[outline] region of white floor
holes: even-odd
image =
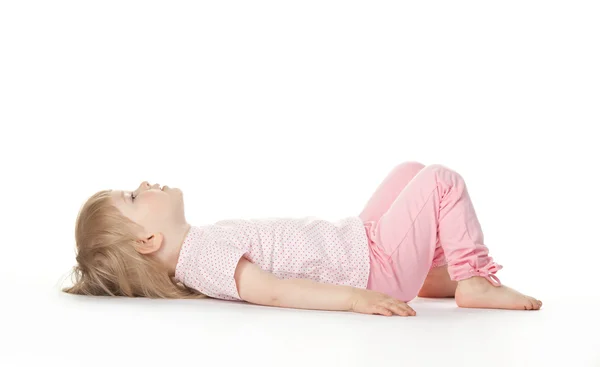
[[[412,318],[375,316],[350,313],[276,308],[216,300],[160,300],[71,296],[48,290],[37,290],[28,288],[7,290],[3,307],[1,366],[53,365],[58,366],[148,366],[162,365],[213,366],[400,366],[545,366],[549,365],[600,366],[600,340],[597,334],[599,323],[600,298],[571,297],[560,299],[546,299],[543,309],[538,312],[460,309],[450,300],[417,299],[411,303],[419,315]]]

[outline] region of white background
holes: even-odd
[[[595,1],[416,2],[284,1],[155,2],[157,1],[6,1],[0,3],[0,118],[2,281],[0,365],[22,366],[40,363],[70,366],[183,364],[196,365],[403,365],[536,365],[565,362],[580,366],[598,366],[598,247],[600,80],[600,7]],[[263,307],[222,301],[180,301],[93,299],[63,295],[58,291],[74,262],[74,223],[79,208],[92,193],[107,188],[133,190],[143,180],[183,189],[188,222],[196,226],[227,218],[313,215],[329,219],[358,215],[379,183],[395,165],[409,160],[446,165],[464,176],[493,258],[505,266],[498,275],[504,283],[543,300],[541,312],[458,310],[452,301],[415,299],[413,306],[420,315],[413,319]]]

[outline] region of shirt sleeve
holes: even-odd
[[[205,244],[199,248],[186,272],[186,285],[191,287],[210,297],[228,300],[242,300],[238,293],[234,277],[235,271],[241,257],[245,255],[246,251],[230,244],[224,240]]]

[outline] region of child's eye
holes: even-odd
[[[131,197],[132,203],[135,199],[135,198],[132,194]]]

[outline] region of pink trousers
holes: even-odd
[[[415,298],[420,290],[429,271],[433,267],[447,265],[450,279],[458,281],[474,276],[483,276],[496,285],[501,285],[498,279],[494,274],[503,267],[495,263],[488,253],[488,249],[484,244],[483,233],[463,179],[458,173],[442,165],[436,164],[426,166],[417,162],[404,162],[395,167],[382,182],[368,202],[360,216],[364,224],[369,243],[371,269],[367,289],[379,291],[406,302]]]

